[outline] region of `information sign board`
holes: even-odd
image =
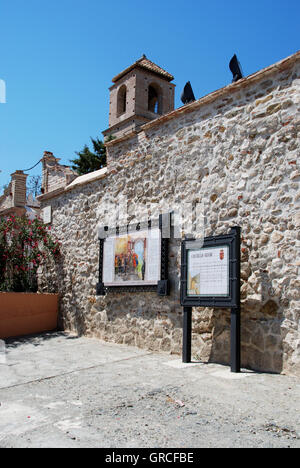
[[[196,240],[183,240],[182,245],[181,282],[181,305],[186,306],[227,307],[237,307],[239,303],[239,241],[237,238],[236,231],[233,227],[229,234],[211,237],[206,237],[202,243]]]
[[[220,296],[225,297],[229,297],[229,249],[228,245],[223,245],[218,247],[213,247],[198,249],[189,249],[187,253],[187,275],[188,279],[187,288],[187,293],[188,297],[198,296],[201,297]]]
[[[192,307],[196,306],[205,307],[226,307],[231,308],[231,329],[230,334],[231,372],[240,372],[240,227],[231,227],[229,234],[218,236],[206,237],[203,242],[195,240],[183,240],[182,245],[181,270],[181,304],[183,308],[183,335],[182,358],[185,363],[191,362],[192,322]]]

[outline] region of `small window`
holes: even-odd
[[[117,114],[118,116],[126,112],[126,106],[127,90],[125,85],[122,85],[119,90],[118,92],[117,103]]]

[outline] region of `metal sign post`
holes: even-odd
[[[231,371],[236,373],[240,371],[240,307],[231,309],[231,334],[230,332],[231,338]]]
[[[231,340],[230,347],[232,372],[240,372],[240,227],[232,227],[228,235],[207,237],[201,245],[195,240],[183,240],[182,245],[181,284],[181,304],[183,308],[183,340],[182,359],[184,363],[191,362],[192,307],[231,308]]]
[[[184,307],[183,310],[183,338],[182,357],[182,361],[183,363],[187,363],[191,362],[191,348],[192,326],[192,307]]]

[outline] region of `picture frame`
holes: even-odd
[[[158,295],[165,296],[169,294],[168,266],[168,244],[170,233],[170,213],[161,215],[155,219],[150,219],[146,221],[110,228],[107,226],[100,226],[98,229],[99,247],[99,280],[97,284],[96,291],[96,295],[104,295],[110,292],[157,292]]]

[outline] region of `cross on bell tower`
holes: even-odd
[[[109,128],[103,132],[104,137],[109,135],[113,135],[117,138],[129,134],[138,130],[140,126],[169,112],[174,110],[174,91],[175,85],[171,82],[174,78],[171,74],[152,62],[144,55],[140,59],[117,75],[112,80],[113,84],[110,88]]]

